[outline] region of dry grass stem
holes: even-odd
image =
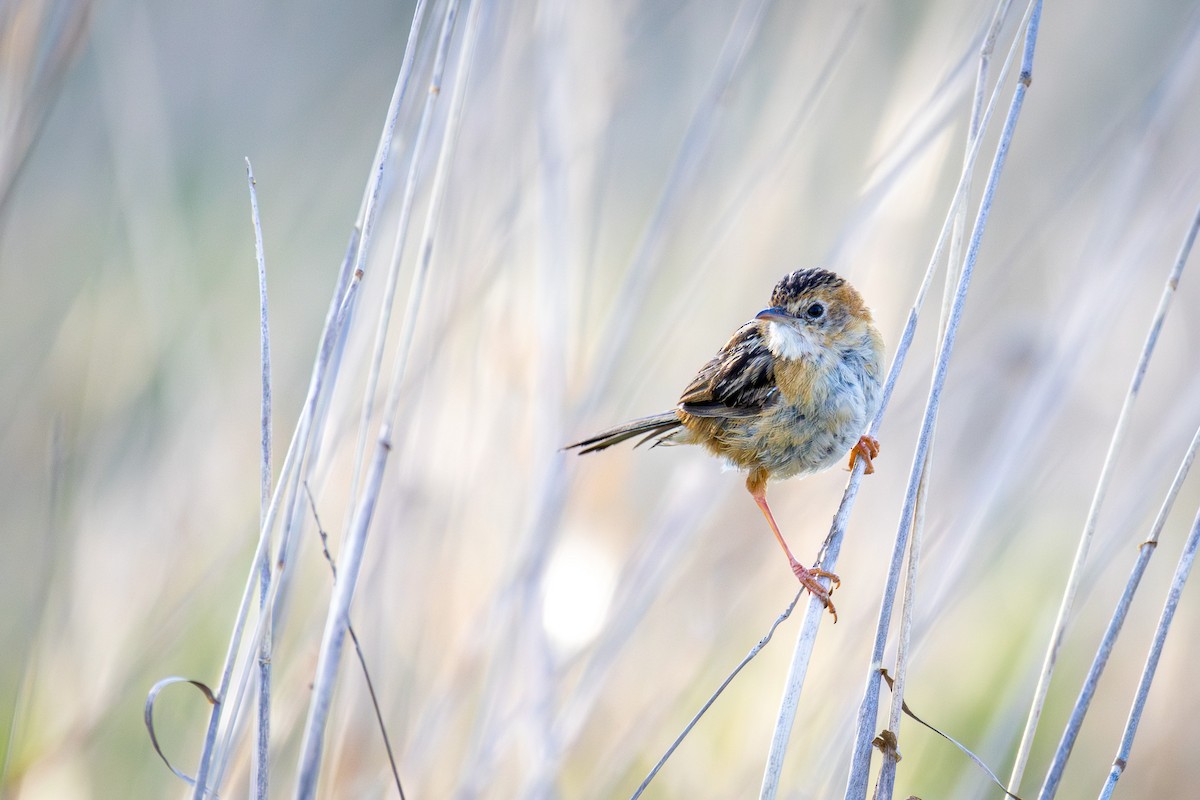
[[[815,645],[817,630],[825,614],[821,603],[810,601],[794,651],[759,794],[765,800],[775,796],[808,665]],[[880,409],[870,428],[870,435],[876,435],[887,410],[900,373],[905,363],[928,288],[948,242],[959,204],[964,202],[982,142],[982,136],[976,136],[968,148],[968,154],[933,251],[904,327],[885,383]],[[823,569],[834,571],[841,548],[850,512],[858,492],[863,471],[856,468],[852,473],[818,560]],[[979,130],[986,130],[1010,67],[1014,60],[1017,44],[1015,40],[1002,69],[995,88],[980,121]],[[877,651],[882,655],[882,643],[877,639]]]
[[[1099,795],[1099,800],[1109,800],[1114,792],[1116,784],[1128,765],[1133,742],[1136,735],[1167,636],[1197,552],[1200,547],[1200,513],[1198,511],[1178,562],[1137,689],[1132,706],[1111,771]]]
[[[1031,750],[1067,626],[1083,576],[1085,565],[1102,506],[1132,414],[1133,407],[1155,349],[1162,326],[1175,294],[1179,280],[1196,237],[1200,219],[1199,215],[1189,230],[1169,274],[1115,425],[1075,554],[1046,652],[1027,720],[1008,785],[1010,791],[1018,793]]]
[[[264,524],[270,503],[272,483],[271,365],[267,283],[262,231],[255,180],[251,163],[247,157],[246,168],[254,233],[259,295],[261,386],[260,443],[260,528]],[[269,774],[271,657],[272,634],[269,617],[258,655],[259,698],[253,766],[254,797],[258,800],[266,800],[268,794]],[[259,614],[264,616],[270,612],[267,603],[271,578],[271,566],[269,552],[264,551],[260,560]]]
[[[1110,619],[1071,713],[1039,793],[1039,800],[1052,800],[1056,795],[1067,763],[1102,675],[1127,616],[1131,603],[1157,544],[1159,537],[1200,445],[1200,429],[1197,429],[1162,503],[1149,533],[1138,549],[1138,554],[1125,588]],[[1135,382],[1136,386],[1144,372],[1144,365],[1161,328],[1169,301],[1176,291],[1183,267],[1189,257],[1200,227],[1200,207],[1198,209],[1171,271],[1144,350],[1144,354]]]
[[[891,686],[892,696],[887,729],[893,738],[894,746],[883,748],[880,774],[875,793],[876,800],[886,800],[892,797],[899,758],[900,727],[903,710],[920,556],[925,531],[926,509],[929,493],[929,479],[932,469],[933,443],[931,439],[928,453],[923,464],[917,490],[915,514],[909,547],[895,663],[895,676]],[[987,91],[990,63],[995,44],[1010,8],[1011,0],[1000,0],[981,48],[964,155],[964,169],[972,162],[972,153],[977,147]],[[953,309],[954,291],[962,272],[962,249],[964,245],[972,171],[965,170],[967,182],[952,211],[954,220],[949,250],[937,342],[944,342],[947,326]]]
[[[879,699],[879,675],[900,569],[912,524],[915,520],[916,496],[938,414],[942,390],[982,239],[997,186],[1030,83],[1042,5],[1040,0],[1031,3],[1025,30],[1024,49],[1019,77],[983,192],[944,336],[940,344],[933,380],[923,417],[887,580],[863,699],[859,710],[849,777],[845,795],[848,800],[865,799],[868,789],[872,744]]]
[[[361,567],[367,536],[378,499],[385,467],[393,447],[393,427],[402,396],[401,390],[431,261],[440,211],[466,93],[474,45],[478,31],[480,2],[469,6],[466,27],[460,46],[458,64],[451,92],[451,100],[431,189],[431,198],[392,376],[376,448],[357,506],[353,522],[347,533],[342,558],[341,578],[337,583],[329,606],[305,729],[298,776],[297,797],[308,798],[315,797],[322,758],[325,729],[337,675],[348,613]],[[449,51],[458,4],[452,0],[448,5],[439,50],[439,60],[444,59]]]

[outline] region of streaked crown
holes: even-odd
[[[771,298],[771,306],[790,310],[794,310],[795,305],[801,300],[811,296],[818,289],[834,290],[846,284],[845,279],[833,272],[818,268],[798,270],[781,279],[774,288]]]

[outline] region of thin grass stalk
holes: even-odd
[[[1020,75],[989,173],[970,238],[970,242],[956,291],[951,313],[941,345],[914,458],[879,617],[863,700],[858,713],[854,746],[845,796],[848,800],[859,800],[866,797],[869,778],[872,742],[879,701],[880,670],[902,562],[915,512],[916,496],[940,406],[940,399],[964,306],[996,189],[1032,77],[1033,60],[1042,7],[1041,0],[1035,0],[1029,14]]]
[[[213,694],[217,702],[213,704],[193,788],[193,800],[201,800],[207,792],[206,783],[211,768],[221,716],[233,674],[254,587],[259,584],[259,564],[268,550],[270,531],[274,525],[282,495],[282,481],[274,491],[260,531],[259,543],[251,560],[252,566],[240,602],[217,689]],[[293,469],[296,456],[300,449],[301,431],[299,425],[294,433],[280,473],[281,477]],[[272,581],[272,592],[277,584]],[[257,642],[257,636],[251,640]]]
[[[270,502],[272,486],[271,359],[265,260],[261,222],[257,198],[256,183],[250,161],[247,157],[246,166],[254,232],[260,303],[260,356],[261,378],[260,435],[260,529],[265,521]],[[268,550],[264,550],[260,560],[259,614],[267,617],[266,632],[259,647],[259,694],[257,736],[252,767],[253,777],[253,798],[263,800],[268,797],[269,775],[269,751],[270,731],[272,634],[267,602],[271,579],[271,564]]]
[[[414,200],[418,164],[426,149],[426,138],[433,119],[433,109],[441,94],[432,90],[425,93],[426,98],[415,136],[407,147],[408,163],[395,235],[383,294],[379,304],[375,345],[369,364],[350,482],[346,497],[357,498],[364,465],[364,459],[387,336],[388,327],[393,311],[396,288]],[[379,148],[390,147],[411,79],[427,7],[426,0],[417,0],[397,82],[397,93],[393,96]],[[430,87],[440,89],[444,60],[443,53],[437,52],[429,81]],[[398,788],[400,780],[381,717],[380,724]],[[348,530],[353,522],[354,505],[348,504],[342,530]],[[360,648],[360,659],[371,695],[377,709],[374,690]],[[368,203],[374,192],[369,190],[364,196],[362,213],[366,216]],[[356,633],[348,626],[348,630],[358,649]],[[372,170],[382,180],[383,170]],[[333,753],[330,757],[337,759],[339,754]]]
[[[1000,447],[989,449],[993,463],[985,470],[994,479],[979,486],[962,505],[973,510],[972,518],[961,528],[964,535],[956,536],[950,563],[960,563],[979,547],[978,536],[984,521],[1012,490],[1004,487],[1030,458],[1028,451],[1035,439],[1041,440],[1035,429],[1037,420],[1045,420],[1059,412],[1072,382],[1079,377],[1080,353],[1089,347],[1095,336],[1095,319],[1105,319],[1119,301],[1117,294],[1103,287],[1114,285],[1118,262],[1128,262],[1118,252],[1132,252],[1137,245],[1117,243],[1115,226],[1102,224],[1084,240],[1088,243],[1076,260],[1075,277],[1063,276],[1069,283],[1083,283],[1084,292],[1055,334],[1038,369],[1041,374],[1024,387],[1018,404],[1008,413],[1008,421],[998,426]],[[1106,209],[1097,219],[1125,219],[1138,202],[1148,163],[1142,151],[1155,149],[1153,143],[1139,147],[1117,178],[1104,192]],[[1182,58],[1170,72],[1175,78],[1164,79],[1147,92],[1156,98],[1169,97],[1174,101],[1158,100],[1142,109],[1138,128],[1148,130],[1150,141],[1159,140],[1166,109],[1176,107],[1180,94],[1178,74],[1194,74],[1182,68]],[[1014,238],[1023,242],[1037,238],[1036,229],[1055,222],[1051,214],[1035,213],[1040,222]],[[1093,155],[1069,183],[1073,186],[1081,185],[1100,165]],[[935,593],[943,597],[952,592],[954,583],[962,583],[961,576],[954,581],[940,582]],[[1004,736],[991,731],[988,736],[996,745],[992,752],[999,751]],[[1200,51],[1195,48],[1197,27],[1188,34],[1193,56]],[[1105,267],[1099,275],[1093,268],[1097,263]],[[937,607],[942,601],[933,596],[931,605]],[[1020,725],[1010,738],[1019,738]],[[1013,258],[1011,252],[1000,260]],[[1086,271],[1087,280],[1080,277]]]
[[[908,565],[905,582],[890,712],[888,730],[893,735],[881,749],[883,760],[875,795],[876,800],[884,800],[893,796],[896,770],[900,757],[898,746],[899,729],[904,705],[903,701],[911,633],[911,625],[928,493],[928,477],[931,470],[932,452],[924,460],[918,486],[912,538],[909,548]],[[943,342],[953,303],[953,294],[951,290],[961,273],[957,266],[970,183],[969,179],[953,213],[954,219],[943,301],[942,316],[937,341]],[[968,159],[971,147],[976,144],[977,135],[968,137]],[[976,86],[976,101],[982,95],[983,85]],[[983,110],[977,101],[973,107],[973,113]],[[971,128],[977,132],[978,120],[973,118]]]
[[[307,463],[316,451],[327,414],[329,400],[339,374],[344,335],[360,282],[354,280],[353,266],[360,245],[357,226],[353,232],[343,261],[313,374],[305,407],[297,424],[295,459],[281,470],[276,492],[284,509],[282,533],[274,565],[275,573],[269,596],[270,615],[272,620],[282,613],[287,597],[286,590],[291,572],[287,569],[288,555],[293,547],[297,529],[295,514],[297,509],[296,492]],[[225,770],[234,751],[232,741],[241,729],[241,716],[245,708],[243,702],[252,676],[248,662],[237,674],[238,678],[232,702],[226,701],[231,714],[215,751],[214,762],[216,770],[213,785],[218,788],[222,784]],[[267,618],[261,616],[253,629],[249,649],[257,649],[267,631]]]
[[[1142,544],[1123,593],[1110,619],[1067,723],[1038,796],[1040,800],[1052,800],[1057,793],[1066,764],[1082,726],[1099,682],[1128,613],[1133,597],[1158,542],[1160,533],[1200,446],[1200,427],[1187,450],[1147,537]],[[1173,292],[1200,228],[1200,209],[1199,207],[1182,246],[1164,292]]]
[[[341,368],[347,340],[346,334],[353,322],[361,280],[355,280],[356,271],[351,269],[347,274],[340,303],[335,314],[332,340],[323,366],[324,373],[310,412],[303,421],[305,449],[301,452],[295,470],[279,478],[284,485],[285,503],[275,565],[279,587],[272,589],[271,607],[273,620],[283,620],[290,603],[292,580],[294,571],[287,568],[303,527],[304,513],[304,499],[300,490],[302,483],[312,479],[312,466],[321,463],[321,450],[333,395]],[[358,250],[352,249],[347,254],[351,268],[358,255]],[[230,728],[226,735],[226,742],[230,742],[237,728]],[[234,709],[235,715],[241,714],[241,705]]]
[[[424,18],[425,0],[417,1],[399,73],[393,91],[361,204],[356,228],[360,236],[359,246],[353,253],[353,266],[349,288],[339,294],[340,304],[337,314],[342,327],[352,311],[358,288],[366,272],[366,260],[371,250],[374,228],[396,128],[410,86],[417,41]],[[300,488],[301,482],[308,476],[306,468],[293,473],[288,490],[289,502],[279,560],[285,563],[301,521],[304,517],[304,501]],[[319,441],[327,409],[322,407],[322,413],[313,415],[320,423],[312,439]],[[340,347],[345,341],[339,338],[339,349],[334,363],[340,366]],[[327,402],[329,394],[322,396]],[[358,475],[356,465],[355,482]]]
[[[275,610],[282,613],[286,608],[292,572],[285,569],[296,544],[304,517],[303,499],[300,488],[304,481],[311,479],[311,465],[320,463],[320,453],[334,385],[339,374],[346,342],[345,333],[353,323],[361,280],[355,280],[356,271],[350,271],[334,321],[334,337],[324,365],[325,371],[310,414],[302,421],[306,446],[295,469],[284,478],[286,498],[281,537],[275,562],[282,584],[274,602]],[[357,258],[357,253],[350,253],[352,258]]]
[[[329,392],[338,375],[340,361],[335,356],[362,275],[362,254],[369,244],[362,233],[374,217],[384,175],[381,166],[393,138],[400,98],[407,83],[407,76],[401,75],[394,90],[385,127],[373,162],[372,179],[368,184],[360,212],[360,218],[353,231],[338,276],[326,318],[304,405],[285,458],[260,535],[253,561],[255,568],[267,549],[280,504],[287,498],[288,516],[276,561],[278,571],[271,585],[269,601],[273,614],[278,612],[279,589],[295,529],[293,513],[302,473],[301,465],[313,436],[315,419],[323,415]],[[233,710],[235,717],[229,724],[218,748],[217,733],[248,611],[249,596],[257,578],[253,571],[246,585],[228,650],[205,741],[193,797],[198,800],[203,796],[205,781],[212,762],[216,761],[218,769],[215,784],[218,788],[231,750],[230,743],[237,728],[236,716],[240,711],[249,671],[241,670]],[[261,642],[265,630],[261,617],[250,642],[254,648]]]
[[[411,291],[376,449],[341,558],[341,575],[336,584],[326,621],[302,748],[297,791],[297,798],[313,798],[316,793],[325,730],[344,639],[349,610],[362,562],[368,532],[380,491],[384,470],[393,447],[392,430],[401,399],[405,373],[431,262],[437,224],[444,198],[451,157],[455,149],[479,24],[480,3],[471,3],[466,28],[460,49],[450,108],[431,189],[431,196]],[[457,0],[448,4],[441,47],[448,48],[458,7]]]
[[[206,792],[205,786],[216,750],[217,733],[239,650],[254,589],[258,583],[258,564],[269,545],[270,535],[283,499],[283,478],[293,470],[306,444],[307,419],[311,416],[324,382],[325,370],[338,332],[337,321],[337,309],[341,307],[341,300],[349,285],[350,266],[355,262],[350,257],[358,243],[358,231],[354,231],[348,247],[325,321],[325,328],[310,382],[304,410],[292,436],[280,473],[280,482],[276,483],[253,557],[234,623],[215,696],[217,701],[212,707],[192,794],[194,800],[200,800]],[[273,598],[279,581],[271,581],[271,589]],[[239,698],[246,681],[242,679],[239,683]],[[252,639],[257,649],[258,632]]]
[[[725,678],[715,691],[692,718],[634,792],[629,800],[638,800],[669,758],[715,701],[740,672],[771,640],[775,631],[791,614],[799,600],[803,590],[801,590],[775,620],[767,632]]]
[[[882,762],[875,797],[879,800],[889,800],[893,796],[896,773],[900,758],[899,733],[902,720],[915,600],[929,489],[929,477],[932,471],[932,442],[923,466],[917,493],[915,516],[909,550],[894,670],[888,728],[892,735],[887,746],[881,748]],[[964,156],[964,168],[969,161],[979,136],[992,54],[999,34],[1011,6],[1011,0],[1000,0],[981,47]],[[953,305],[954,289],[961,275],[962,251],[966,228],[967,204],[973,171],[967,171],[967,182],[954,210],[954,219],[937,341],[943,342]]]
[[[354,466],[348,496],[356,497],[358,488],[378,384],[404,249],[411,219],[420,157],[425,149],[425,142],[432,123],[434,106],[440,97],[440,91],[428,91],[424,106],[412,144],[398,218],[398,227],[394,239],[385,288],[381,302],[375,341],[367,377],[357,443],[353,462]],[[397,86],[402,87],[389,113],[389,125],[384,131],[391,139],[406,88],[410,80],[420,31],[426,8],[426,0],[417,0]],[[446,54],[440,49],[436,55],[430,81],[431,87],[440,87]]]
[[[896,660],[896,673],[892,687],[892,700],[887,731],[891,736],[877,737],[876,741],[882,741],[880,748],[882,755],[880,774],[875,793],[876,800],[889,800],[893,796],[897,767],[900,759],[899,744],[899,729],[904,706],[903,696],[911,638],[912,610],[914,606],[928,494],[928,478],[932,463],[931,454],[925,459],[918,487],[911,540],[909,547]]]
[[[1099,795],[1099,800],[1109,800],[1121,775],[1127,767],[1134,738],[1141,719],[1165,641],[1183,589],[1189,576],[1200,542],[1200,511],[1198,511],[1176,569],[1160,618],[1117,753],[1107,779]]]
[[[976,82],[976,89],[973,102],[969,134],[972,139],[979,135],[983,109],[982,105],[985,94],[983,90],[987,84],[990,70],[991,59],[998,37],[1010,10],[1012,0],[1001,0],[998,4],[979,54],[979,66]]]
[[[964,167],[970,159],[980,134],[985,111],[984,102],[992,57],[998,37],[1011,7],[1011,0],[1000,0],[989,25],[979,52],[979,63],[973,96],[964,157]],[[973,174],[972,170],[966,172],[966,183],[964,192],[959,196],[956,208],[943,295],[942,316],[939,326],[938,342],[942,341],[952,305],[954,289],[961,271],[962,247],[965,238],[969,196]],[[1007,71],[1007,62],[996,87],[1002,83]]]
[[[1123,441],[1135,402],[1189,253],[1196,236],[1197,223],[1193,223],[1169,276],[1133,375],[1109,444],[1108,450],[1079,542],[1047,650],[1008,787],[1010,792],[1018,794],[1059,652],[1081,580],[1100,511],[1116,461],[1116,455]]]
[[[400,68],[390,101],[360,208],[357,228],[360,233],[360,244],[354,252],[350,283],[347,290],[340,295],[340,305],[337,315],[343,327],[351,312],[358,289],[366,272],[368,255],[371,251],[374,229],[396,129],[412,77],[412,65],[415,58],[416,44],[424,17],[425,0],[418,0]],[[303,480],[307,479],[307,467],[292,474],[288,491],[289,502],[279,560],[285,563],[304,516],[304,501],[300,487]],[[312,439],[319,442],[320,430],[327,415],[322,413],[313,416],[321,422]],[[340,367],[340,347],[345,341],[340,338],[337,363]]]
[[[793,654],[760,790],[761,800],[772,800],[777,794],[783,762],[820,623],[824,619],[825,611],[821,602],[810,599]],[[958,205],[965,196],[983,140],[976,136],[961,174],[921,284],[911,307],[885,382],[879,410],[868,431],[873,436],[877,434],[914,336],[916,325],[935,271],[945,252]],[[834,571],[844,537],[849,516],[858,492],[863,473],[856,467],[852,472],[818,560],[823,569]],[[986,130],[997,103],[1000,89],[1013,61],[1016,46],[1014,42],[981,120],[980,130]]]
[[[481,3],[468,1],[467,23],[457,62],[450,106],[435,169],[416,267],[413,274],[390,385],[384,408],[381,438],[384,427],[390,428],[394,423],[402,398],[403,385],[415,335],[417,322],[429,275],[437,224],[444,199],[450,168],[450,162],[455,150],[478,31]],[[448,9],[444,43],[448,48],[453,20]],[[459,4],[458,0],[451,0],[450,7],[456,9]],[[431,91],[442,91],[439,87],[431,87]]]
[[[240,602],[217,689],[213,694],[216,700],[213,704],[193,788],[193,800],[201,800],[207,792],[206,784],[212,764],[221,717],[237,658],[254,588],[259,584],[259,564],[267,551],[270,531],[273,527],[282,495],[282,483],[276,486],[260,532],[259,543],[251,561],[252,566]],[[299,449],[300,431],[299,426],[295,432],[281,471],[281,476],[293,468],[295,456]],[[272,592],[276,586],[272,581]]]
[[[423,19],[425,0],[418,0],[416,7],[400,69],[390,102],[384,126],[373,162],[371,175],[364,203],[361,225],[361,244],[357,251],[352,280],[356,283],[360,282],[365,274],[366,260],[371,246],[375,223],[378,214],[379,200],[388,166],[391,148],[399,118],[410,82],[415,54],[415,45]]]
[[[1071,714],[1039,795],[1039,800],[1051,800],[1057,793],[1063,772],[1103,672],[1125,620],[1133,598],[1156,547],[1161,529],[1200,446],[1200,429],[1198,429],[1178,470],[1148,537],[1141,545],[1127,584],[1110,620]]]
[[[348,618],[346,627],[355,649],[379,728],[397,790],[401,800],[405,800],[405,794],[402,785],[396,760],[375,689],[361,645],[353,626]],[[337,582],[337,567],[328,545],[328,535],[322,524],[318,514],[315,500],[306,481],[304,491],[321,544],[323,556],[329,566],[332,579]]]
[[[894,791],[896,768],[900,759],[898,740],[903,703],[917,571],[919,562],[921,538],[924,526],[931,456],[927,456],[924,462],[918,487],[912,541],[910,545],[896,661],[896,674],[892,688],[892,699],[888,729],[893,735],[886,746],[882,747],[883,761],[875,794],[876,800],[890,799]],[[970,185],[968,181],[953,213],[954,219],[946,279],[947,292],[943,299],[943,314],[937,341],[943,342],[953,300],[950,290],[961,270],[955,269],[956,252],[961,246],[962,222],[966,207],[966,197]],[[968,155],[975,142],[976,137],[969,137],[968,142]]]

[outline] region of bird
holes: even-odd
[[[747,474],[746,486],[783,550],[798,581],[838,619],[829,593],[841,583],[837,575],[816,567],[804,567],[791,553],[766,499],[767,482],[815,473],[836,465],[848,454],[851,471],[861,458],[865,474],[872,474],[880,450],[878,440],[866,433],[881,404],[884,340],[859,292],[843,277],[824,268],[795,270],[778,281],[770,297],[770,305],[738,329],[714,357],[700,369],[671,410],[632,420],[565,447],[587,455],[640,436],[637,445],[698,445]],[[828,590],[817,578],[830,580]]]

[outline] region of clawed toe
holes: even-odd
[[[835,624],[837,620],[837,614],[836,609],[830,597],[832,590],[840,586],[840,580],[836,574],[817,568],[806,568],[797,562],[792,562],[792,570],[804,588],[808,590],[812,595],[820,600],[833,616]],[[829,579],[833,585],[828,589],[817,579],[823,577]]]
[[[852,472],[858,459],[862,459],[865,464],[864,475],[874,474],[873,459],[878,456],[880,449],[878,440],[873,437],[864,434],[854,446],[850,452],[849,468]]]
[[[815,567],[813,567],[806,570],[811,574],[818,577],[828,578],[832,584],[828,591],[831,593],[840,587],[840,579],[838,575],[834,573]]]

